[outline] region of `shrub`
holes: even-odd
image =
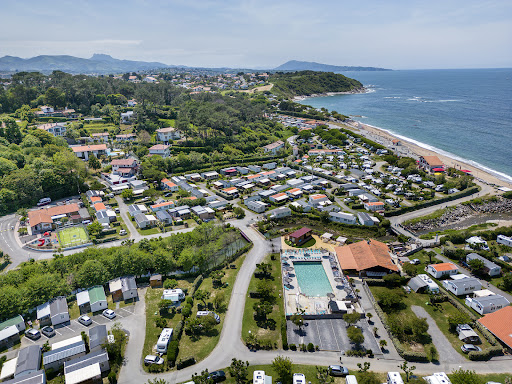
[[[315,347],[313,343],[310,342],[307,346],[308,353],[309,352],[313,352],[315,351]]]
[[[179,351],[179,342],[178,340],[174,340],[169,343],[167,353],[167,358],[169,367],[173,367],[177,358]]]
[[[184,318],[186,318],[190,316],[192,312],[192,306],[188,304],[187,304],[183,307],[182,312],[182,314]]]
[[[282,321],[281,324],[281,335],[282,339],[283,349],[287,350],[288,349],[287,330],[286,325],[286,321]]]
[[[193,298],[190,296],[188,296],[185,301],[187,305],[188,303],[191,307],[193,304]]]
[[[112,371],[108,373],[108,380],[109,384],[116,384],[117,382],[117,377],[116,372]]]
[[[295,344],[290,344],[289,346],[290,350],[295,351],[296,351],[297,348]]]
[[[177,364],[177,369],[179,370],[187,367],[192,365],[196,363],[196,361],[194,357],[192,356],[193,357],[189,357],[183,360],[180,360]]]
[[[181,338],[183,330],[184,325],[183,321],[179,321],[177,325],[174,330],[175,334],[175,339],[178,340]]]
[[[175,279],[168,279],[164,281],[163,287],[166,289],[173,289],[177,287],[178,283]]]
[[[498,346],[495,346],[488,348],[481,351],[474,351],[469,353],[468,356],[470,360],[474,361],[489,360],[491,357],[496,356],[502,354],[502,348]]]

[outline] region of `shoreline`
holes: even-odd
[[[352,120],[341,124],[370,139],[401,155],[416,158],[420,156],[438,156],[441,161],[446,165],[460,170],[465,169],[469,170],[475,179],[491,185],[502,187],[512,188],[512,177],[494,170],[468,159],[463,159],[458,156],[429,145],[401,135],[393,133],[385,129],[369,125],[356,120]],[[399,140],[401,145],[393,145],[392,140]]]
[[[350,91],[336,92],[328,92],[319,94],[303,95],[298,95],[293,97],[292,101],[294,102],[303,101],[310,98],[321,97],[333,96],[338,95],[359,94],[367,93],[371,92],[365,87],[361,88],[358,88],[354,90]]]

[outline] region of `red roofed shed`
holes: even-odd
[[[312,231],[310,228],[304,227],[288,235],[288,240],[292,243],[297,246],[299,246],[305,243],[312,238]]]

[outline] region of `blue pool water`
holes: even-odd
[[[333,291],[323,266],[321,262],[296,262],[294,265],[295,272],[301,292],[307,296],[325,296]]]

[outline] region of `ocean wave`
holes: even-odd
[[[509,175],[486,166],[473,160],[468,159],[436,147],[397,133],[391,130],[379,127],[364,123],[364,125],[386,132],[402,140],[407,141],[420,147],[440,154],[450,158],[454,160],[466,163],[476,168],[486,172],[494,176],[499,179],[507,182],[512,184],[512,176]]]

